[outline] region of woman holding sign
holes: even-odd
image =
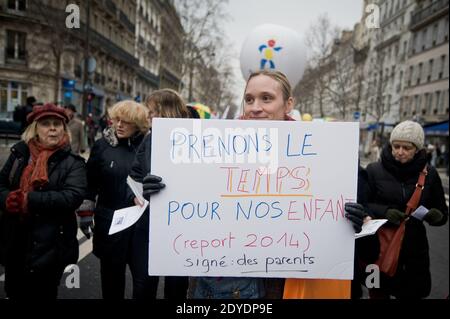
[[[420,124],[410,121],[406,121],[397,125],[392,131],[389,144],[385,146],[381,154],[381,161],[369,164],[367,168],[369,189],[368,206],[369,213],[374,218],[388,219],[389,223],[398,225],[407,218],[405,213],[407,205],[417,186],[419,175],[426,166],[427,172],[417,211],[423,211],[422,216],[414,214],[406,220],[405,231],[397,271],[393,278],[381,273],[380,287],[376,289],[370,289],[370,298],[388,298],[392,295],[398,298],[424,298],[429,295],[431,288],[431,281],[428,243],[424,221],[432,226],[440,226],[446,224],[448,217],[448,208],[446,204],[441,180],[435,168],[427,164],[427,154],[424,148],[424,132]]]
[[[146,248],[145,244],[148,236],[145,232],[145,223],[142,218],[133,226],[113,235],[108,235],[115,210],[120,210],[134,205],[126,180],[137,150],[149,127],[147,117],[148,111],[144,106],[133,101],[123,101],[114,105],[109,112],[113,125],[105,130],[102,138],[96,141],[91,151],[87,165],[88,189],[88,196],[79,209],[80,227],[88,239],[95,217],[95,226],[93,240],[93,252],[100,260],[102,289],[103,299],[124,299],[126,265],[129,265],[133,279],[133,298],[140,299],[156,297],[157,281],[147,275],[146,260]]]
[[[249,120],[268,120],[287,121],[292,120],[288,115],[294,104],[290,84],[285,75],[279,72],[261,71],[250,75],[244,95],[244,113],[242,119]],[[233,277],[220,278],[206,277],[199,277],[190,282],[189,297],[197,299],[205,298],[220,299],[234,299],[238,298],[251,299],[267,297],[274,298],[281,298],[283,282],[282,281],[278,293],[273,291],[276,281],[257,278]],[[337,298],[350,297],[350,281],[326,280],[308,280],[288,279],[284,297],[291,298],[321,298],[332,297]],[[365,215],[363,208],[356,204],[346,205],[347,216],[354,224],[356,230],[360,231]],[[153,176],[144,179],[144,188],[149,194],[161,190],[164,186],[161,178]],[[338,292],[334,295],[329,291],[334,289]]]

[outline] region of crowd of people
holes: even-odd
[[[133,299],[155,299],[159,277],[148,276],[149,242],[149,209],[132,227],[113,235],[108,235],[114,211],[137,204],[143,205],[133,194],[126,183],[127,175],[143,184],[143,195],[148,201],[156,192],[165,192],[164,176],[154,176],[150,167],[152,119],[156,117],[171,118],[198,118],[198,114],[189,108],[177,92],[165,88],[152,93],[143,104],[132,101],[121,101],[109,109],[109,120],[105,120],[102,138],[95,140],[99,124],[90,116],[84,121],[89,130],[84,130],[73,105],[62,108],[53,104],[35,105],[26,117],[26,127],[21,141],[12,147],[10,156],[0,172],[0,262],[5,266],[5,290],[8,298],[56,298],[58,285],[66,266],[78,262],[77,226],[89,238],[93,235],[93,253],[99,259],[102,295],[106,299],[124,299],[126,265],[132,273]],[[429,251],[426,232],[423,222],[405,215],[406,206],[415,189],[419,175],[426,168],[427,174],[419,204],[429,209],[423,220],[431,226],[442,226],[447,222],[448,212],[441,180],[435,168],[427,162],[423,128],[415,122],[405,121],[395,127],[387,144],[379,148],[367,169],[359,167],[358,190],[358,203],[347,203],[345,207],[346,217],[357,233],[368,220],[384,218],[394,226],[406,219],[406,229],[397,271],[393,277],[382,276],[380,288],[370,290],[370,298],[423,298],[429,295],[431,287]],[[237,277],[166,277],[164,293],[167,299],[239,298],[248,299],[270,298],[279,299],[358,298],[362,273],[355,272],[355,280],[301,279],[272,279]],[[285,75],[279,72],[265,70],[254,73],[249,77],[244,91],[242,120],[294,121],[289,115],[295,104],[291,86]],[[379,252],[379,244],[375,235],[369,238],[356,240],[355,264],[373,263]],[[81,156],[88,148],[90,152],[87,164]]]

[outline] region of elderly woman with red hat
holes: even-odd
[[[76,263],[78,258],[77,225],[75,210],[83,200],[87,186],[85,166],[84,160],[70,151],[70,136],[67,126],[68,118],[63,109],[52,104],[35,106],[27,118],[29,125],[22,136],[22,140],[11,148],[11,153],[0,173],[0,207],[2,212],[0,228],[0,248],[1,260],[5,267],[5,292],[10,299],[37,298],[56,298],[58,286],[64,270],[67,265]]]

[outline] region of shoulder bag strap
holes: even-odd
[[[413,212],[414,212],[418,205],[421,197],[422,191],[424,188],[425,183],[425,179],[428,173],[427,166],[426,164],[424,168],[420,173],[419,178],[417,183],[416,184],[416,188],[412,196],[407,204],[406,215],[408,216]]]

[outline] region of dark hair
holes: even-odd
[[[68,109],[74,112],[75,113],[77,112],[76,107],[72,104],[67,104],[69,105],[65,105],[64,108],[67,109]]]
[[[35,104],[37,100],[36,99],[34,96],[30,96],[26,98],[26,101],[27,105],[31,105]]]

